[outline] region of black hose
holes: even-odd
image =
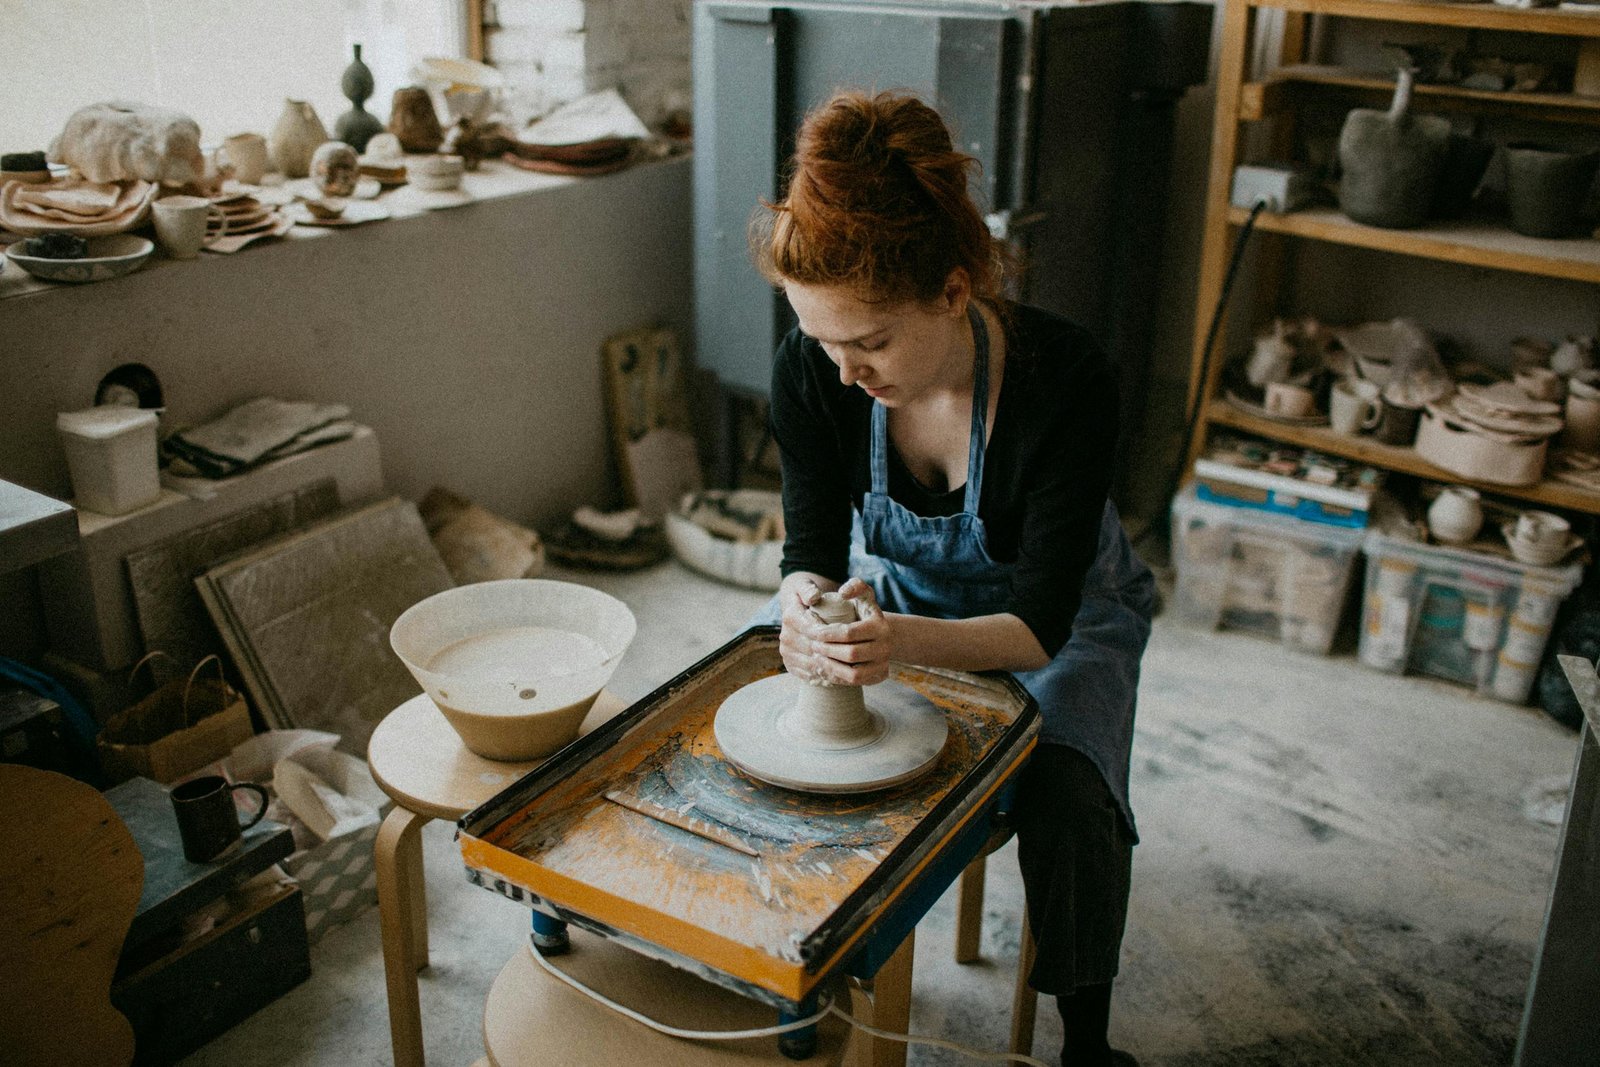
[[[1247,244],[1259,215],[1269,203],[1264,199],[1258,199],[1236,237],[1222,288],[1211,317],[1197,373],[1198,380],[1193,399],[1186,414],[1185,426],[1177,462],[1173,464],[1156,512],[1139,532],[1129,540],[1135,545],[1141,544],[1157,529],[1165,526],[1172,502],[1178,492],[1185,470],[1188,447],[1208,399],[1205,393],[1213,351],[1230,294],[1235,283]]]

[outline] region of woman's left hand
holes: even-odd
[[[813,656],[811,660],[813,678],[834,684],[861,686],[876,684],[888,679],[891,654],[891,628],[870,587],[859,578],[852,578],[839,588],[839,594],[855,602],[860,617],[856,622],[825,625],[814,632]]]

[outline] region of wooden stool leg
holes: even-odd
[[[880,1029],[903,1033],[909,1031],[915,934],[913,930],[874,976],[873,1001],[870,1024]],[[872,1038],[867,1044],[871,1050],[870,1064],[874,1067],[905,1067],[908,1047],[904,1042]]]
[[[415,862],[410,864],[407,873],[409,877],[410,911],[412,941],[417,971],[427,968],[429,964],[429,937],[425,875],[420,838],[420,826],[428,820],[419,818],[416,847],[413,851]]]
[[[1014,990],[1010,1047],[1010,1052],[1027,1055],[1032,1053],[1037,1001],[1037,994],[1029,984],[1029,977],[1035,962],[1036,948],[1026,912],[1024,907],[1018,966]]]
[[[394,1067],[423,1067],[425,1061],[422,1036],[417,975],[419,964],[417,949],[416,906],[413,893],[421,866],[420,829],[429,819],[396,805],[385,819],[379,831],[374,851]]]
[[[986,855],[979,855],[963,872],[959,886],[955,947],[955,960],[959,965],[976,961],[980,955],[986,868]]]

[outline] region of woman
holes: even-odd
[[[1107,1045],[1109,1007],[1126,915],[1135,827],[1126,789],[1136,686],[1154,601],[1152,576],[1131,550],[1107,497],[1117,428],[1116,385],[1099,349],[1085,331],[1040,309],[1006,304],[1000,296],[1000,251],[966,189],[971,158],[955,151],[940,116],[911,96],[846,92],[809,114],[800,131],[786,199],[756,212],[751,247],[764,274],[784,291],[800,322],[778,348],[772,386],[771,422],[781,452],[786,533],[782,589],[769,611],[782,617],[781,654],[790,673],[843,684],[867,685],[888,677],[890,660],[959,669],[1013,671],[1041,705],[1041,742],[1022,779],[1013,816],[1030,921],[1038,949],[1031,985],[1057,997],[1067,1036],[1062,1059],[1075,1066],[1134,1062]],[[863,618],[849,625],[821,625],[806,607],[831,589],[858,600]]]

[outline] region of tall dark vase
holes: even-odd
[[[357,44],[353,46],[354,58],[342,74],[341,89],[353,106],[336,120],[335,137],[351,146],[358,152],[364,152],[369,139],[384,129],[382,122],[363,108],[363,102],[373,94],[374,81],[371,71],[361,59],[362,46]]]

